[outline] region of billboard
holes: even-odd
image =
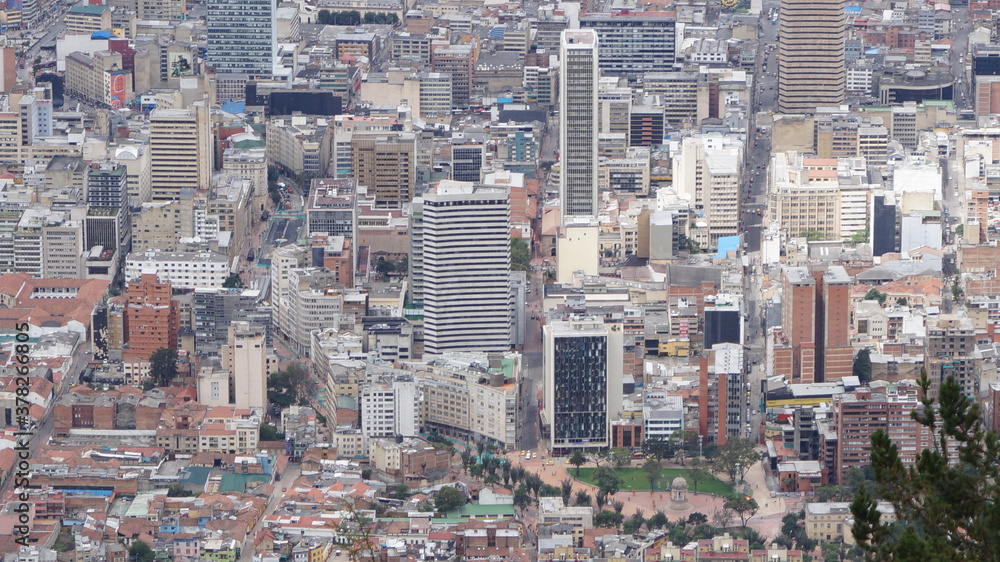
[[[193,68],[191,62],[191,56],[187,53],[168,53],[168,62],[169,76],[173,78],[193,75]]]
[[[125,107],[127,100],[127,83],[126,79],[127,73],[123,72],[115,72],[110,74],[109,103],[112,109],[117,109]]]

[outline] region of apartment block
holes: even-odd
[[[180,198],[181,189],[190,188],[196,190],[209,188],[213,164],[207,107],[197,104],[191,109],[155,109],[150,113],[149,140],[151,155],[151,197],[153,201],[167,201]]]
[[[151,355],[161,348],[177,349],[180,329],[179,306],[177,302],[172,300],[172,288],[170,284],[159,282],[155,274],[144,274],[138,280],[128,283],[126,295],[128,300],[124,312],[125,347],[123,354],[127,361],[148,361]]]

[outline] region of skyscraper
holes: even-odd
[[[209,0],[207,7],[207,61],[220,74],[244,74],[251,78],[271,79],[277,51],[275,5],[274,0]]]
[[[562,67],[562,83],[560,87],[560,195],[564,225],[569,217],[597,215],[598,200],[598,87],[599,81],[598,58],[598,39],[595,30],[564,30],[561,35],[560,60]]]
[[[673,70],[675,59],[675,37],[676,19],[673,12],[637,12],[624,10],[619,12],[607,13],[592,13],[580,18],[580,29],[593,29],[598,33],[600,44],[599,67],[602,73],[609,75],[624,76],[633,79],[647,72],[668,72]]]
[[[203,104],[194,106],[190,109],[155,109],[150,114],[150,127],[149,140],[151,152],[151,190],[153,201],[166,201],[179,199],[182,188],[208,189],[212,167],[212,154],[207,109]]]
[[[603,319],[596,317],[572,317],[567,321],[557,321],[543,327],[544,401],[543,416],[553,454],[565,454],[574,449],[600,449],[611,445],[610,421],[620,414],[622,400],[623,346],[622,324],[606,324]]]
[[[511,349],[512,307],[510,264],[509,204],[506,189],[474,188],[471,183],[446,181],[424,196],[422,206],[421,240],[425,341],[425,353],[435,354],[447,351],[505,351]]]
[[[778,90],[778,110],[783,113],[814,113],[817,106],[839,105],[845,101],[846,81],[845,57],[846,21],[844,0],[782,0],[780,6],[779,31]]]

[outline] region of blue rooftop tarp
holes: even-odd
[[[715,258],[725,258],[729,252],[736,252],[739,248],[741,236],[730,236],[728,237],[720,237],[718,240],[718,250]]]
[[[233,114],[240,114],[245,112],[246,103],[244,102],[225,101],[222,105],[222,111]]]

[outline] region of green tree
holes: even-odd
[[[238,273],[232,273],[224,280],[223,287],[226,288],[243,288],[244,286],[242,279]]]
[[[645,473],[650,483],[650,488],[655,491],[657,482],[661,479],[662,473],[662,469],[660,465],[660,462],[655,459],[649,459],[642,465],[642,469]]]
[[[284,441],[284,434],[279,432],[274,426],[264,423],[259,426],[259,441]]]
[[[588,507],[592,505],[592,497],[585,490],[579,490],[576,495],[575,502],[577,506],[588,506]]]
[[[316,20],[317,23],[323,25],[328,25],[332,24],[336,21],[330,11],[331,10],[323,9],[318,12]]]
[[[1000,459],[1000,442],[995,431],[984,428],[979,404],[962,394],[960,385],[950,376],[941,385],[936,399],[931,396],[931,383],[925,372],[921,376],[922,405],[910,414],[915,421],[936,436],[933,447],[921,451],[914,466],[904,467],[898,448],[883,429],[871,435],[871,464],[875,479],[874,490],[864,485],[856,494],[850,508],[855,521],[852,533],[868,560],[903,561],[916,560],[970,562],[1000,562]],[[885,522],[877,508],[875,494],[893,505],[897,522],[892,524]],[[954,455],[958,463],[949,466],[949,461]]]
[[[526,485],[522,484],[514,491],[514,504],[516,508],[523,510],[527,508],[531,504],[532,500]]]
[[[155,554],[148,544],[140,540],[134,540],[128,550],[130,562],[152,562],[155,558]]]
[[[730,509],[738,516],[741,521],[741,526],[746,528],[748,521],[757,513],[759,506],[755,500],[742,495],[737,495],[727,499],[723,506],[724,509]]]
[[[520,238],[512,237],[510,240],[511,262],[511,271],[529,271],[531,257],[530,250],[526,241]]]
[[[616,528],[622,525],[624,518],[622,514],[614,511],[602,510],[594,518],[594,525],[598,527],[607,528]]]
[[[408,499],[411,495],[411,491],[408,486],[402,484],[398,484],[393,490],[392,497],[395,499],[404,500]]]
[[[814,229],[807,229],[799,232],[799,237],[805,238],[808,241],[818,241],[824,238],[824,233],[818,230]]]
[[[376,23],[376,14],[373,12],[367,12],[364,14],[364,18],[363,20],[365,24],[372,24]]]
[[[669,522],[667,516],[662,510],[658,510],[651,516],[647,522],[648,528],[652,530],[655,529],[663,529],[667,527]]]
[[[297,404],[304,400],[308,393],[310,380],[308,372],[305,368],[299,365],[291,365],[285,369],[278,371],[268,377],[268,401],[280,407],[284,407]]]
[[[583,452],[579,450],[575,450],[570,457],[569,461],[571,465],[575,466],[575,473],[578,478],[579,475],[579,471],[582,466],[587,463],[587,459]]]
[[[875,288],[871,288],[864,296],[864,300],[874,300],[878,301],[880,305],[884,306],[887,298],[886,294],[879,291]]]
[[[953,300],[957,303],[961,303],[962,297],[964,293],[960,286],[956,283],[952,285],[952,289]]]
[[[630,464],[632,459],[632,454],[627,448],[617,447],[619,448],[614,448],[609,451],[609,458],[614,467],[618,469],[624,468]]]
[[[671,441],[666,440],[660,437],[651,437],[643,441],[643,450],[644,454],[653,456],[658,460],[662,460],[673,456],[674,443]]]
[[[543,483],[540,487],[538,493],[538,497],[562,497],[562,491],[560,487],[548,484]]]
[[[561,496],[565,505],[570,505],[570,499],[572,494],[573,488],[573,481],[567,478],[562,480],[560,484]]]
[[[955,230],[955,234],[958,236],[963,236],[964,234],[964,225],[959,224],[961,225],[956,226]]]
[[[150,356],[151,370],[151,374],[158,386],[168,386],[172,380],[176,377],[178,371],[177,367],[178,357],[178,353],[176,349],[166,348],[159,348]]]
[[[606,495],[612,496],[619,491],[622,480],[614,470],[609,467],[598,467],[593,474],[593,479],[598,489]]]
[[[737,437],[729,440],[720,450],[719,458],[714,466],[715,470],[727,474],[731,483],[736,484],[738,480],[742,480],[755,463],[761,459],[760,455],[756,450],[754,442],[744,438]]]
[[[867,229],[859,231],[851,235],[850,240],[853,244],[863,243],[867,243],[869,240],[869,233]]]
[[[194,495],[193,493],[185,488],[179,484],[173,484],[168,488],[167,497],[189,497]]]
[[[853,367],[853,375],[859,378],[862,385],[866,385],[871,381],[872,375],[872,365],[870,356],[871,352],[869,348],[862,348],[854,358]]]
[[[691,468],[687,473],[686,478],[691,481],[693,492],[697,495],[698,483],[707,481],[712,476],[709,472],[700,466]]]
[[[440,489],[435,496],[434,503],[436,512],[448,512],[457,509],[466,503],[466,497],[461,491],[454,487],[447,486]]]

